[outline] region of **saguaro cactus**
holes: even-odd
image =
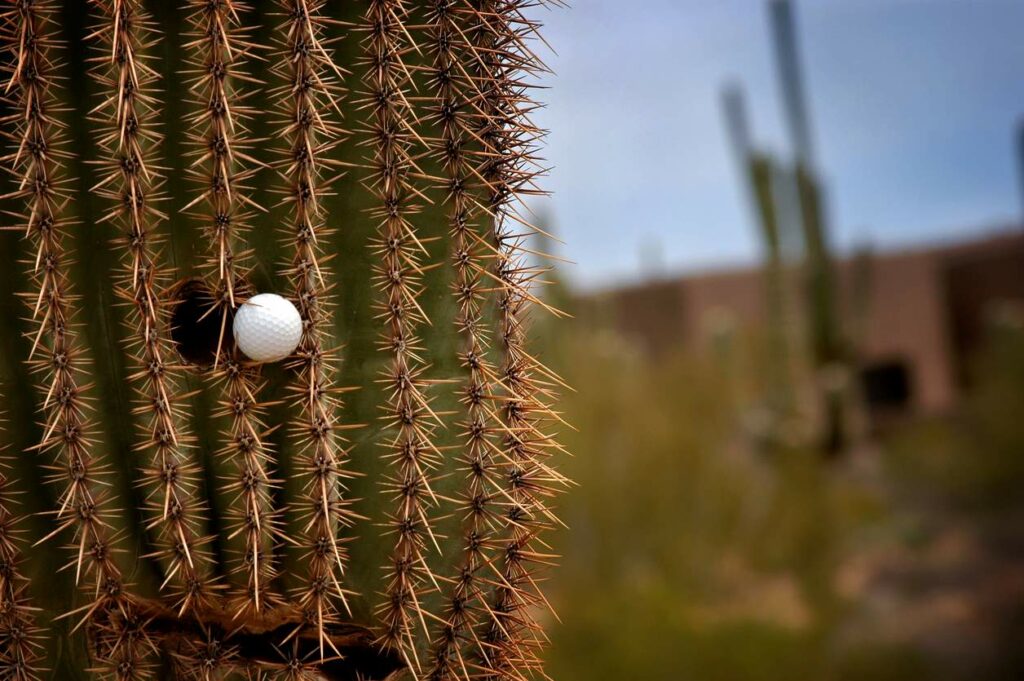
[[[835,267],[823,203],[823,191],[816,166],[798,51],[793,7],[788,0],[772,0],[769,7],[785,116],[790,133],[795,158],[792,173],[804,250],[806,313],[810,346],[822,408],[821,449],[829,456],[839,455],[846,446],[846,391],[836,380],[845,373],[847,349],[837,304]]]
[[[552,562],[542,535],[556,521],[550,498],[567,484],[554,467],[558,380],[528,350],[530,309],[546,307],[531,291],[539,272],[529,243],[535,231],[518,207],[535,190],[541,132],[530,123],[532,84],[545,70],[529,47],[538,40],[537,0],[353,0],[337,6],[318,0],[189,0],[178,10],[155,0],[6,0],[0,24],[6,80],[2,116],[12,180],[0,200],[0,381],[9,467],[0,473],[0,679],[48,678],[523,679],[540,674],[543,608],[538,571]],[[276,292],[292,300],[303,326],[295,353],[277,365],[252,362],[237,347],[231,329],[236,310],[257,292]]]

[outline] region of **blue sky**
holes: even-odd
[[[637,278],[644,252],[657,251],[666,270],[690,270],[755,260],[759,249],[720,117],[719,94],[724,83],[735,82],[744,86],[755,142],[771,151],[787,153],[769,35],[766,0],[575,0],[571,9],[544,10],[545,36],[558,52],[545,58],[556,72],[542,96],[548,105],[535,119],[551,131],[546,155],[554,169],[546,184],[555,194],[541,204],[566,244],[559,252],[575,262],[569,276],[586,287]],[[1018,0],[796,0],[802,57],[819,164],[826,178],[833,238],[841,249],[866,242],[882,248],[965,236],[1011,223],[1022,210],[1013,143],[1015,125],[1024,111],[1024,3]]]

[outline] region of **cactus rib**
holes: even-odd
[[[457,307],[455,324],[462,341],[460,360],[465,373],[460,400],[465,409],[460,435],[463,440],[458,460],[466,482],[457,503],[463,523],[461,557],[447,588],[446,609],[432,644],[429,678],[435,681],[472,678],[463,647],[471,643],[482,656],[488,655],[476,632],[489,611],[483,599],[487,577],[479,572],[494,565],[497,531],[502,524],[498,501],[493,438],[501,428],[494,404],[495,369],[488,360],[488,343],[481,306],[488,290],[485,275],[494,260],[478,227],[482,216],[478,163],[479,145],[474,143],[474,126],[478,123],[481,93],[465,62],[469,49],[465,36],[468,28],[478,20],[474,9],[455,2],[437,2],[430,13],[428,26],[433,57],[429,72],[440,135],[433,143],[434,152],[445,174],[438,182],[447,199],[451,264],[454,271],[453,291]]]
[[[245,293],[249,251],[236,249],[238,240],[246,233],[252,212],[261,209],[250,197],[246,183],[261,164],[248,153],[245,122],[251,115],[241,85],[256,83],[244,70],[244,62],[256,49],[240,26],[240,14],[246,7],[232,0],[193,0],[189,1],[191,32],[188,48],[194,111],[191,117],[194,154],[191,172],[201,191],[185,209],[204,204],[205,212],[200,214],[210,241],[205,277],[213,297],[210,314],[221,317],[214,373],[222,391],[218,415],[228,415],[232,421],[220,454],[235,468],[238,476],[227,482],[235,496],[232,502],[230,539],[241,537],[244,548],[234,572],[245,576],[245,586],[237,607],[238,615],[260,613],[278,601],[271,591],[273,544],[280,535],[271,499],[272,488],[277,484],[269,475],[270,455],[264,439],[263,408],[258,398],[262,385],[258,368],[247,364],[225,339],[231,315]]]
[[[539,655],[544,635],[533,611],[546,604],[535,577],[538,568],[553,561],[540,537],[557,520],[549,506],[549,498],[567,482],[546,461],[557,444],[546,431],[557,417],[549,405],[561,380],[527,351],[527,327],[531,307],[544,304],[530,290],[545,268],[530,264],[527,240],[539,231],[518,213],[516,203],[536,191],[533,184],[540,173],[534,152],[543,134],[529,119],[535,103],[530,96],[528,80],[546,69],[530,49],[529,41],[539,35],[539,24],[524,14],[532,0],[483,0],[473,34],[484,115],[480,132],[485,158],[480,169],[487,188],[498,294],[504,434],[500,457],[505,479],[502,494],[507,503],[508,535],[504,544],[502,574],[496,582],[491,607],[492,618],[482,637],[488,653],[481,656],[480,673],[487,679],[521,679],[542,667]]]
[[[167,275],[159,251],[162,241],[153,228],[166,217],[157,208],[162,180],[153,160],[153,151],[161,139],[155,128],[155,82],[157,78],[144,51],[154,42],[140,4],[126,0],[109,5],[109,15],[114,21],[93,74],[105,93],[105,100],[93,113],[104,131],[98,142],[106,157],[103,163],[104,174],[94,189],[114,205],[105,218],[116,220],[123,237],[119,241],[123,250],[124,276],[117,293],[129,306],[136,369],[130,377],[140,398],[134,412],[144,420],[139,426],[144,435],[138,451],[151,453],[144,474],[148,488],[149,528],[158,530],[160,556],[167,565],[167,582],[174,580],[181,612],[202,604],[210,595],[209,558],[202,552],[197,527],[202,521],[194,480],[197,470],[188,453],[191,438],[184,429],[178,373],[167,334],[167,310],[162,298]]]
[[[325,624],[338,619],[337,599],[349,610],[342,582],[348,557],[339,536],[340,527],[352,524],[352,514],[344,497],[347,455],[335,416],[340,400],[334,381],[337,360],[330,346],[331,303],[324,243],[333,231],[327,228],[322,200],[332,179],[323,175],[336,171],[329,155],[343,134],[337,121],[342,72],[334,63],[324,41],[330,21],[322,12],[323,0],[279,0],[283,20],[279,31],[280,53],[275,69],[285,84],[276,94],[287,148],[282,150],[278,169],[283,185],[284,203],[290,207],[290,228],[287,232],[293,253],[288,268],[295,300],[303,321],[303,334],[292,368],[295,374],[291,388],[300,417],[292,426],[303,455],[302,471],[305,478],[305,508],[302,545],[305,551],[306,573],[296,599],[320,634],[320,655],[324,656]]]
[[[438,502],[429,480],[441,457],[430,436],[437,420],[425,393],[423,349],[415,331],[428,320],[417,299],[421,290],[422,258],[427,251],[410,219],[415,212],[418,193],[409,176],[416,167],[411,152],[414,136],[413,111],[406,92],[410,85],[410,72],[402,54],[413,48],[405,24],[407,8],[403,0],[369,0],[365,21],[364,55],[367,68],[366,89],[360,108],[370,111],[369,143],[372,149],[371,172],[366,186],[377,195],[381,204],[370,213],[378,222],[378,234],[373,247],[380,259],[374,270],[374,280],[381,293],[377,306],[385,328],[379,345],[391,360],[380,382],[388,393],[384,419],[394,434],[385,444],[393,470],[385,484],[399,503],[389,522],[396,539],[387,573],[386,598],[378,613],[381,623],[381,645],[400,652],[417,675],[421,667],[416,648],[416,630],[428,631],[422,596],[437,584],[426,559],[428,544],[437,545],[427,510]]]

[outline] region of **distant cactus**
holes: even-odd
[[[847,445],[846,389],[827,376],[843,375],[848,352],[845,330],[841,327],[837,302],[835,266],[823,202],[824,198],[819,173],[816,166],[797,42],[794,10],[790,0],[772,0],[769,7],[784,111],[792,142],[795,159],[791,171],[803,250],[805,309],[808,342],[822,409],[820,443],[821,450],[830,458],[841,454]]]
[[[544,598],[538,573],[554,560],[542,535],[557,522],[550,499],[568,483],[555,468],[559,379],[530,353],[528,334],[531,308],[548,308],[531,291],[542,270],[529,245],[536,232],[518,206],[535,189],[542,132],[531,124],[533,80],[545,70],[529,47],[538,39],[537,0],[361,0],[336,8],[321,0],[188,0],[181,11],[141,0],[7,0],[0,21],[6,82],[1,111],[13,181],[0,199],[5,231],[0,232],[0,368],[10,469],[0,470],[0,679],[157,678],[520,680],[540,676]],[[304,325],[297,351],[278,366],[248,362],[231,336],[234,312],[252,294],[275,290],[294,302]]]

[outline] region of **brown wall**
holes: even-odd
[[[920,251],[878,255],[870,260],[870,286],[864,322],[865,326],[858,359],[863,367],[894,361],[903,363],[909,374],[911,407],[916,411],[927,413],[947,411],[955,405],[956,393],[949,335],[948,307],[943,282],[943,265],[941,251]],[[848,265],[842,269],[841,281],[849,282],[850,274]]]

